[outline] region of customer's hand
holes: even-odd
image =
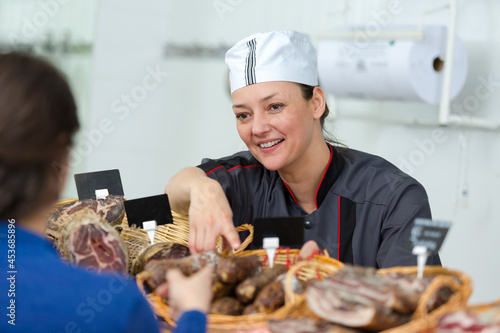
[[[210,267],[206,267],[189,277],[184,276],[180,270],[176,269],[169,270],[166,274],[167,282],[157,288],[156,293],[161,296],[168,299],[170,306],[175,313],[180,314],[186,311],[197,310],[206,313],[208,312],[212,298],[212,275],[213,269]]]

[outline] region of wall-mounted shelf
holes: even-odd
[[[165,57],[173,58],[179,57],[186,58],[204,58],[223,59],[227,51],[232,45],[221,44],[213,45],[209,45],[198,43],[181,44],[181,43],[170,42],[165,45],[164,52]]]
[[[41,53],[49,55],[54,54],[62,55],[91,54],[93,46],[92,43],[86,42],[74,42],[69,34],[65,34],[62,38],[58,39],[54,38],[51,34],[46,34],[44,39],[30,42],[21,42],[17,43],[4,41],[0,41],[0,52],[20,51],[30,53]]]

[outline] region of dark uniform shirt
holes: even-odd
[[[225,192],[232,209],[235,226],[252,222],[255,217],[266,217],[305,216],[304,233],[305,240],[315,240],[321,249],[327,249],[330,256],[347,263],[378,268],[416,265],[416,257],[403,245],[408,239],[415,218],[432,218],[427,196],[422,185],[390,163],[382,158],[355,150],[329,146],[331,153],[330,160],[316,193],[316,210],[309,214],[298,205],[292,193],[276,171],[267,170],[249,151],[240,152],[228,157],[215,160],[204,159],[200,166],[208,176],[218,181]],[[441,265],[438,254],[429,257],[427,265]]]

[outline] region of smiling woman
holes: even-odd
[[[282,177],[291,178],[300,172],[307,172],[313,176],[321,173],[330,156],[328,148],[324,143],[321,127],[319,120],[325,108],[325,101],[323,93],[318,86],[313,93],[313,97],[309,100],[304,99],[299,85],[293,82],[279,81],[251,85],[242,89],[236,90],[233,94],[234,109],[237,119],[237,129],[240,136],[249,149],[253,156],[269,170],[279,170]],[[319,166],[322,170],[311,170],[309,163],[322,156],[323,162]],[[307,199],[311,196],[303,196]]]
[[[217,235],[222,235],[234,249],[241,243],[233,227],[260,217],[282,217],[305,216],[304,241],[315,240],[319,246],[343,262],[372,267],[383,267],[416,265],[416,259],[401,244],[408,238],[415,217],[430,218],[431,214],[426,192],[419,183],[382,158],[343,147],[325,138],[323,131],[324,120],[328,113],[323,92],[319,85],[315,50],[306,35],[287,30],[258,33],[241,40],[226,53],[226,62],[230,71],[231,92],[238,133],[249,149],[224,158],[204,161],[199,167],[186,168],[170,179],[165,190],[169,196],[173,210],[190,215],[190,247],[193,252],[214,248]],[[440,264],[439,256],[429,257],[428,264]]]

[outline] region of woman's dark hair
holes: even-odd
[[[336,140],[333,135],[326,130],[324,125],[325,121],[325,119],[329,114],[329,110],[328,106],[325,101],[325,110],[323,114],[320,119],[321,128],[323,132],[323,136],[325,140],[333,145],[338,146],[344,146]],[[300,86],[303,97],[307,100],[311,100],[312,99],[315,86],[305,85],[306,84],[296,83]]]
[[[68,155],[68,149],[71,145],[73,136],[79,127],[74,99],[66,80],[56,68],[44,60],[20,53],[0,54],[0,218],[17,218],[26,216],[42,206],[56,200],[60,189],[59,179],[61,170],[54,165],[63,165]]]

